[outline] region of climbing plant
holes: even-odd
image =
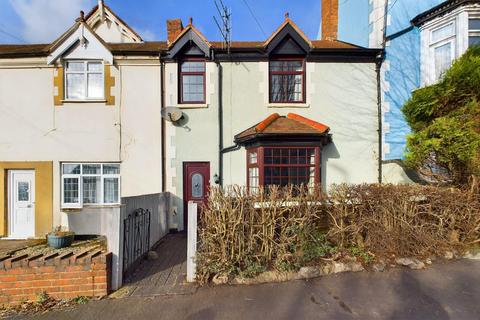
[[[469,180],[480,175],[480,46],[473,46],[447,70],[438,83],[416,90],[409,101],[405,104],[402,110],[413,132],[407,138],[407,149],[404,162],[410,167],[415,169],[430,181],[462,185],[467,184]]]

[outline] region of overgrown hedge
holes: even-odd
[[[216,274],[250,277],[268,269],[293,270],[305,265],[317,264],[326,259],[345,252],[359,256],[368,262],[375,256],[389,255],[406,256],[421,256],[441,254],[447,250],[461,250],[480,241],[480,202],[479,195],[457,189],[412,185],[340,185],[332,187],[327,195],[319,193],[310,193],[300,189],[292,188],[262,190],[257,194],[249,194],[244,188],[232,187],[225,190],[214,188],[211,192],[208,204],[201,212],[199,235],[200,242],[197,257],[197,281],[207,282]]]

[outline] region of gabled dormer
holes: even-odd
[[[180,19],[171,20],[167,21],[168,43],[167,58],[177,62],[178,66],[178,97],[177,102],[180,107],[208,107],[208,101],[207,74],[207,60],[211,58],[212,46],[210,43],[197,28],[195,28],[192,22],[192,17],[189,23],[184,29]]]
[[[174,30],[168,30],[169,34],[168,52],[167,56],[172,59],[178,57],[179,55],[192,56],[202,56],[210,59],[212,46],[202,33],[193,25],[191,17],[190,22],[184,29],[180,22],[179,27],[175,26]],[[171,22],[179,22],[176,20],[167,22],[167,26],[171,28]],[[173,33],[178,33],[172,35]]]
[[[286,13],[284,22],[279,27],[265,42],[264,46],[269,59],[269,104],[306,104],[306,58],[309,54],[312,47],[312,43],[308,38],[289,17],[288,13]]]
[[[102,102],[108,105],[115,105],[115,100],[111,90],[114,85],[114,79],[111,75],[111,71],[110,67],[113,63],[113,56],[106,42],[86,23],[83,12],[81,12],[80,17],[76,19],[75,23],[71,28],[52,43],[47,59],[47,63],[56,67],[54,77],[54,105],[62,105],[67,102]]]
[[[143,41],[140,35],[124,21],[120,17],[115,14],[111,8],[104,4],[104,0],[99,0],[97,5],[85,16],[85,20],[88,26],[93,30],[105,41],[111,43],[139,43]]]
[[[284,21],[270,37],[265,41],[264,46],[269,55],[308,55],[312,47],[312,43],[308,38],[289,17],[289,13],[286,13]]]

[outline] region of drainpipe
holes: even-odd
[[[378,116],[378,136],[379,140],[378,151],[378,183],[382,184],[383,180],[382,164],[383,162],[383,136],[382,105],[382,93],[381,72],[383,61],[385,57],[385,53],[387,38],[387,23],[389,11],[389,1],[385,0],[384,15],[383,27],[382,36],[382,45],[381,47],[382,51],[377,57],[376,65],[377,81],[377,94]]]
[[[218,127],[219,143],[218,147],[219,149],[218,160],[219,166],[218,179],[218,183],[222,188],[223,184],[223,127],[223,112],[222,89],[222,67],[220,61],[216,61],[218,72],[217,86],[218,102]]]
[[[381,75],[381,70],[383,59],[383,54],[379,54],[379,56],[377,56],[376,63],[377,88],[377,101],[378,123],[378,183],[382,183],[382,160],[383,154],[382,156],[383,148],[383,133],[382,110],[382,98]]]
[[[162,127],[161,132],[161,152],[162,166],[161,170],[162,180],[162,193],[167,191],[166,190],[166,145],[165,147],[166,141],[166,123],[165,119],[161,116],[161,123]],[[160,96],[161,106],[162,110],[165,106],[165,78],[164,74],[165,64],[161,57],[161,54],[159,54],[160,66],[160,82],[161,80],[160,88],[161,98]]]

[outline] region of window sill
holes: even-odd
[[[306,103],[268,103],[267,106],[269,108],[309,108],[310,106],[310,104]]]
[[[114,208],[118,208],[122,206],[122,204],[84,204],[83,207],[63,207],[62,206],[61,211],[70,212],[77,212],[81,211],[85,209],[99,209]]]
[[[106,103],[107,101],[108,100],[100,99],[92,99],[90,100],[61,100],[62,103]]]
[[[209,106],[209,104],[204,104],[198,103],[200,104],[177,104],[178,108],[183,109],[195,109],[208,108]]]

